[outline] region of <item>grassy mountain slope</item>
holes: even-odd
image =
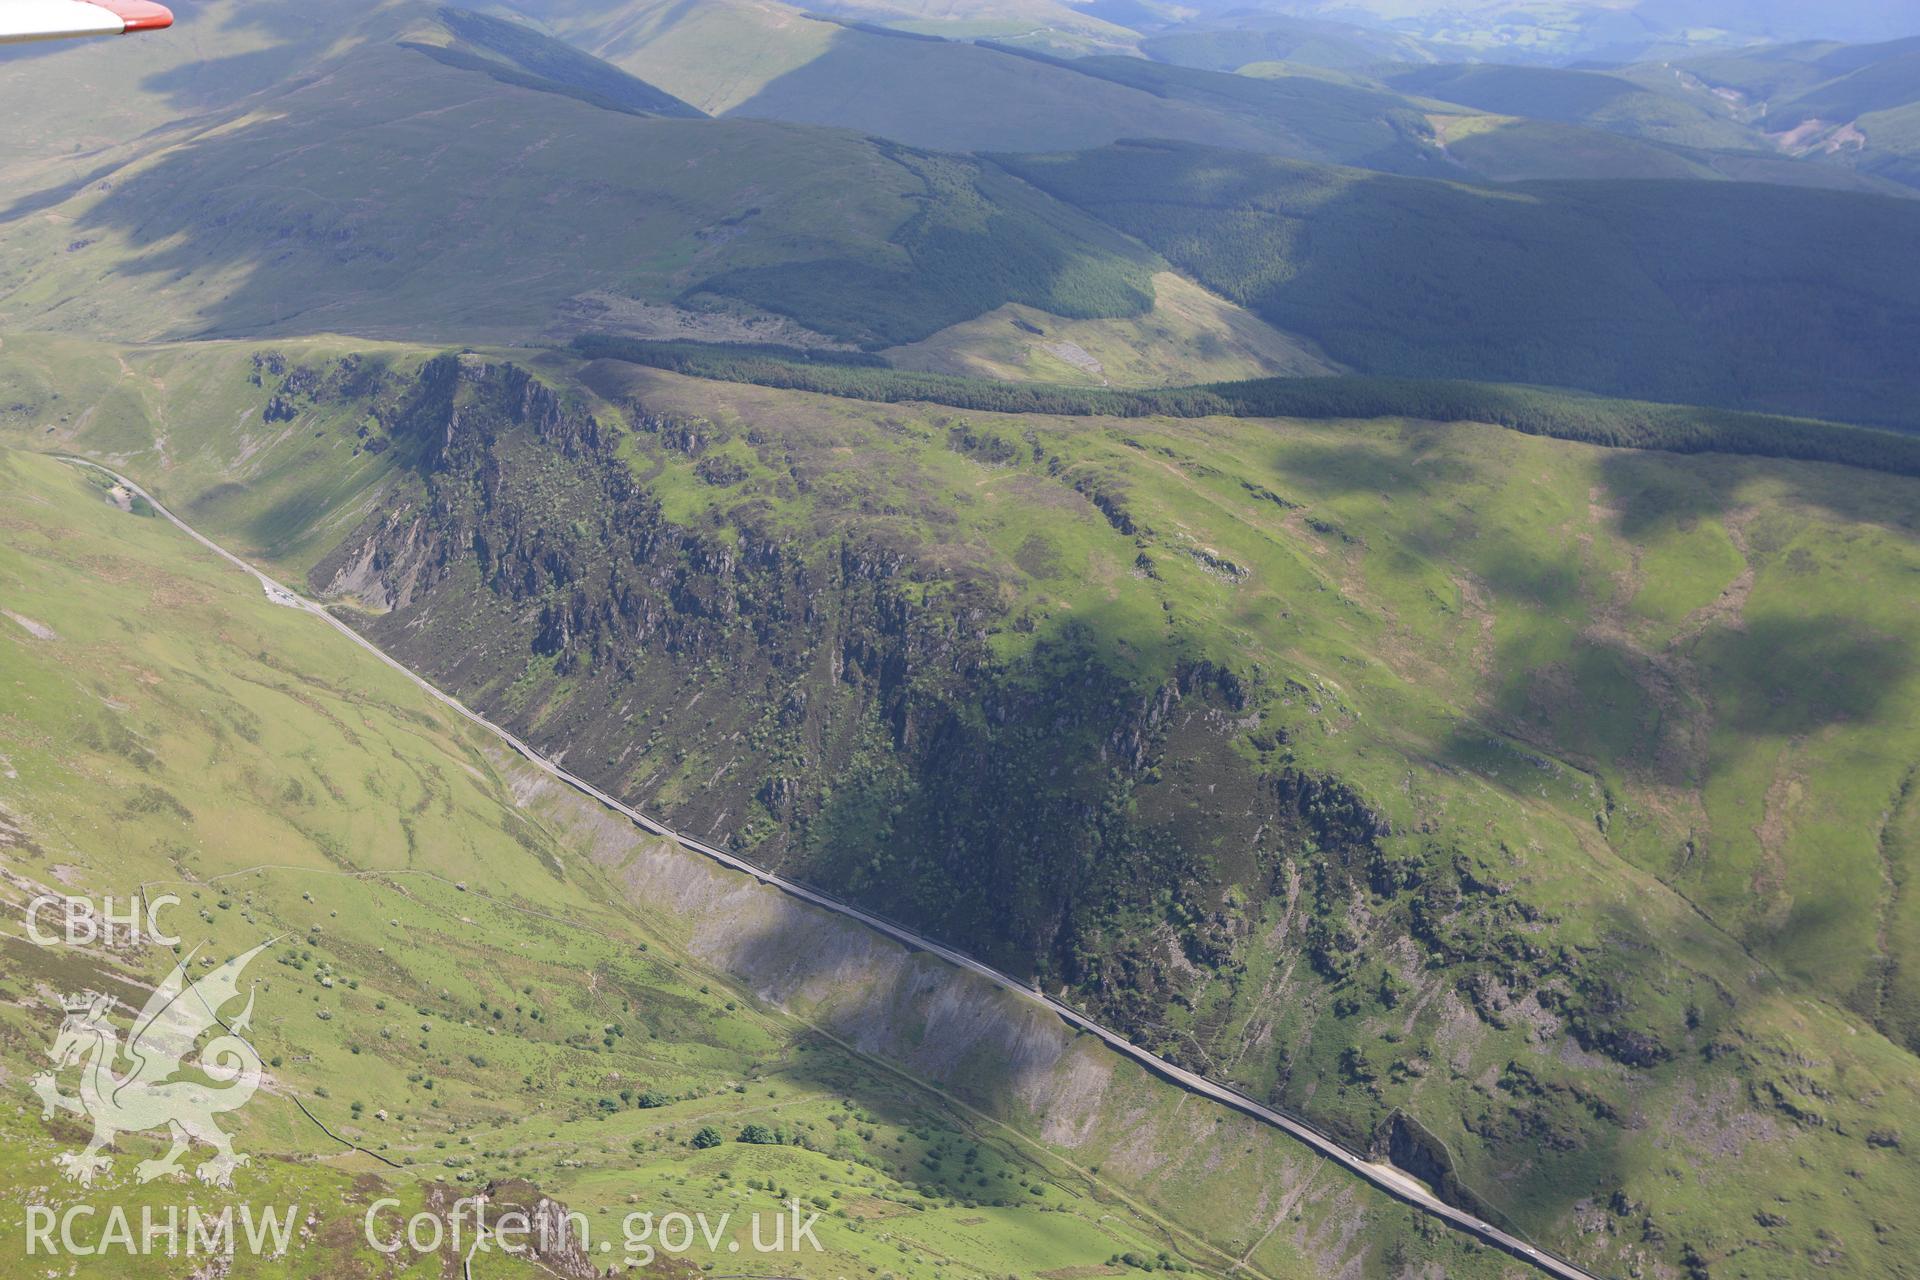
[[[1175,138],[1399,172],[1470,173],[1492,178],[1568,176],[1582,149],[1606,148],[1614,172],[1626,176],[1716,176],[1710,164],[1574,124],[1558,127],[1551,145],[1495,145],[1488,138],[1451,153],[1434,144],[1441,121],[1475,113],[1408,97],[1376,83],[1324,74],[1302,63],[1270,68],[1259,78],[1122,56],[1068,58],[1009,43],[905,35],[866,26],[823,23],[770,3],[723,3],[691,7],[652,2],[610,10],[593,0],[541,9],[574,40],[712,112],[844,127],[937,149],[1023,151],[1082,148],[1130,137]],[[951,31],[954,24],[940,22],[929,31]]]
[[[758,93],[773,81],[822,55],[842,33],[840,26],[811,18],[800,8],[768,0],[707,0],[694,6],[663,0],[610,3],[605,0],[524,0],[519,9],[545,23],[573,43],[675,93],[711,114],[722,114]]]
[[[205,333],[335,329],[378,335],[517,340],[632,308],[721,326],[786,324],[843,342],[909,342],[1014,300],[1068,316],[1130,315],[1150,307],[1151,256],[1084,216],[972,162],[932,157],[838,133],[771,124],[651,118],[607,96],[647,89],[592,61],[520,57],[538,76],[458,37],[474,20],[407,27],[442,42],[429,49],[370,40],[284,92],[169,131],[95,184],[18,201],[0,228],[9,263],[0,273],[0,312],[10,324],[147,338]],[[422,125],[451,113],[462,122],[452,133]]]
[[[1449,159],[1483,181],[1646,179],[1712,179],[1719,175],[1702,159],[1645,141],[1578,126],[1456,109],[1432,116],[1437,143]],[[1796,166],[1785,166],[1798,177]]]
[[[814,7],[816,11],[897,30],[969,39],[1007,39],[1035,48],[1070,54],[1133,52],[1140,41],[1130,24],[1115,20],[1133,15],[1104,13],[1099,6],[1064,0],[925,0],[828,0]]]
[[[1480,110],[1408,95],[1356,78],[1333,76],[1293,63],[1257,63],[1258,74],[1234,75],[1125,57],[1029,58],[1045,70],[1005,62],[1009,48],[921,42],[889,49],[884,39],[855,32],[736,108],[737,113],[845,126],[945,149],[1031,152],[1048,148],[1051,140],[1078,137],[1083,145],[1129,138],[1171,138],[1393,172],[1506,180],[1565,177],[1721,178],[1721,158],[1576,122],[1503,118],[1489,121]],[[1755,179],[1849,185],[1846,176],[1814,174],[1782,161],[1770,169],[1745,173]]]
[[[1338,371],[1309,344],[1278,331],[1247,312],[1170,271],[1153,278],[1154,310],[1135,318],[1069,320],[1014,303],[911,344],[882,352],[895,368],[971,377],[1071,385],[1137,387],[1184,385],[1193,379],[1226,380],[1272,376],[1313,376]]]
[[[1770,96],[1761,126],[1784,148],[1847,163],[1861,171],[1912,186],[1920,186],[1920,37],[1876,46],[1842,48],[1800,63],[1801,75],[1831,76],[1810,84],[1800,78],[1792,94]],[[1699,71],[1703,78],[1714,74],[1718,67]]]
[[[1485,64],[1409,66],[1380,73],[1384,83],[1406,92],[1470,106],[1503,115],[1566,123],[1587,124],[1610,131],[1695,147],[1744,149],[1753,145],[1753,136],[1718,112],[1604,72]]]
[[[1001,158],[1013,172],[1153,245],[1185,273],[1359,371],[1504,380],[1577,387],[1649,398],[1913,425],[1916,258],[1908,248],[1920,238],[1920,208],[1905,200],[1770,186],[1703,183],[1583,182],[1483,188],[1311,166],[1179,145],[1141,143],[1072,156]]]
[[[1607,447],[1688,454],[1711,453],[1832,463],[1905,476],[1920,476],[1920,435],[1805,418],[1595,396],[1589,393],[1510,384],[1315,374],[1168,387],[1118,388],[1010,381],[891,367],[880,355],[809,352],[775,346],[648,341],[589,333],[567,344],[581,358],[615,360],[692,377],[891,404],[917,401],[970,411],[1061,416],[1295,418],[1318,421],[1405,417],[1431,421],[1484,423],[1526,434]]]
[[[39,439],[113,451],[211,528],[367,608],[360,622],[586,772],[718,837],[1034,970],[1158,1049],[1296,1107],[1609,1272],[1693,1265],[1750,1274],[1897,1274],[1911,1250],[1898,1216],[1920,1176],[1903,1133],[1920,1104],[1913,1042],[1905,807],[1920,639],[1902,602],[1916,554],[1912,481],[1820,466],[1625,453],[1438,424],[1037,418],[837,401],[604,365],[544,364],[556,391],[501,366],[374,349],[350,369],[333,347],[175,347],[126,357],[50,340],[8,346],[8,394]],[[325,512],[288,510],[275,477],[366,464],[377,472]],[[165,422],[179,396],[194,404],[208,462],[175,452]],[[62,413],[35,381],[82,389],[91,412]]]
[[[1322,21],[1245,10],[1235,16],[1239,25],[1211,26],[1205,18],[1145,38],[1140,49],[1147,57],[1177,65],[1220,71],[1237,71],[1254,62],[1279,61],[1338,70],[1361,70],[1385,63],[1430,61],[1434,55],[1418,41],[1396,33],[1356,25]]]
[[[1848,45],[1825,41],[1772,46],[1627,69],[1625,74],[1658,92],[1721,114],[1750,133],[1752,143],[1816,168],[1836,170],[1911,189],[1920,183],[1920,45],[1908,38],[1871,45]]]
[[[1698,57],[1682,63],[1684,69],[1754,100],[1784,107],[1816,92],[1845,112],[1856,113],[1888,106],[1906,98],[1897,87],[1911,81],[1911,59],[1920,48],[1920,37],[1874,44],[1853,45],[1830,41],[1808,41]],[[1843,92],[1852,83],[1867,91],[1865,96]]]
[[[716,114],[736,114],[849,128],[921,146],[958,151],[989,149],[1029,150],[1094,145],[1127,135],[1231,138],[1234,145],[1263,148],[1289,137],[1281,125],[1236,118],[1122,85],[1075,75],[1055,62],[989,49],[963,39],[922,38],[809,17],[801,9],[764,1],[688,6],[657,0],[618,6],[588,0],[536,9],[572,39],[622,67]]]
[[[1621,75],[1551,68],[1489,65],[1425,64],[1372,69],[1378,86],[1408,95],[1410,104],[1425,112],[1436,142],[1448,162],[1484,180],[1650,178],[1754,181],[1899,194],[1901,187],[1847,169],[1802,164],[1728,116],[1720,104],[1699,105],[1686,97]],[[1266,78],[1297,73],[1293,64],[1254,63],[1240,69],[1242,75]]]
[[[438,11],[437,18],[448,39],[409,47],[421,48],[455,66],[481,70],[518,85],[567,93],[590,103],[639,114],[677,118],[701,118],[705,113],[599,59],[517,23],[466,10],[448,7]]]
[[[1038,151],[1099,145],[1127,136],[1170,137],[1293,154],[1324,156],[1330,148],[1354,160],[1391,151],[1397,168],[1438,161],[1408,129],[1416,122],[1394,97],[1311,80],[1279,86],[1122,58],[1063,60],[967,43],[894,38],[850,29],[837,34],[823,53],[768,84],[729,113],[843,127],[945,150]]]
[[[1391,1202],[1326,1174],[1280,1136],[1183,1108],[1174,1093],[1009,1000],[605,819],[313,618],[269,603],[255,583],[85,473],[40,456],[0,452],[9,519],[0,543],[4,766],[0,771],[0,861],[11,914],[35,891],[129,894],[144,882],[184,900],[162,923],[220,956],[287,934],[255,967],[255,1032],[272,1085],[226,1122],[251,1160],[228,1193],[132,1180],[133,1161],[160,1153],[154,1136],[122,1136],[115,1171],[85,1192],[59,1179],[52,1159],[85,1138],[84,1127],[17,1106],[0,1113],[0,1232],[18,1242],[23,1204],[151,1207],[292,1203],[313,1216],[284,1260],[238,1263],[234,1275],[393,1274],[362,1240],[361,1219],[374,1198],[391,1193],[406,1213],[487,1187],[508,1203],[555,1196],[619,1251],[629,1212],[733,1212],[735,1237],[790,1195],[822,1211],[821,1252],[782,1257],[790,1275],[818,1278],[880,1268],[903,1278],[1095,1266],[1120,1253],[1223,1275],[1244,1253],[1257,1276],[1303,1277],[1341,1266],[1376,1272],[1389,1254],[1475,1275],[1498,1270],[1451,1240],[1408,1232]],[[93,987],[137,1006],[176,958],[164,948],[42,950],[6,932],[0,1062],[16,1082],[39,1070],[59,1016],[47,997]],[[57,1262],[76,1277],[180,1274],[178,1261],[110,1256]],[[470,1260],[487,1275],[584,1274],[607,1256],[564,1254],[535,1267],[491,1253]],[[1299,1217],[1271,1232],[1252,1182],[1285,1188]],[[396,1259],[411,1274],[460,1273],[452,1247]],[[1225,1172],[1181,1154],[1202,1138],[1243,1152]],[[349,1151],[300,1112],[294,1102],[378,1157]],[[1148,1151],[1165,1161],[1151,1181],[1128,1168]],[[725,1239],[679,1265],[728,1261]],[[983,1024],[1001,1054],[968,1053]],[[690,1140],[708,1126],[725,1140],[704,1150]],[[958,1009],[974,1020],[964,1033],[941,1017]]]
[[[166,40],[89,41],[0,48],[0,119],[36,122],[36,127],[0,129],[0,171],[7,179],[7,200],[27,190],[30,178],[90,173],[129,141],[178,118],[228,107],[252,94],[277,87],[321,60],[343,31],[377,21],[384,0],[334,0],[323,12],[286,0],[203,0],[176,10],[176,24]]]
[[[1594,128],[1516,117],[1457,112],[1435,117],[1436,134],[1448,157],[1485,181],[1506,183],[1536,180],[1651,179],[1684,179],[1768,184],[1905,197],[1907,193],[1898,183],[1836,166],[1803,163],[1800,159],[1759,149],[1705,151],[1668,145]]]

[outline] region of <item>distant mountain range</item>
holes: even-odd
[[[1161,22],[1178,13],[1184,25],[1260,26],[1272,15],[1340,24],[1420,42],[1435,49],[1442,61],[1466,52],[1491,60],[1559,64],[1583,60],[1615,62],[1674,56],[1705,45],[1736,47],[1757,43],[1819,39],[1860,42],[1878,41],[1920,32],[1920,5],[1913,0],[1835,0],[1817,5],[1777,0],[1191,0],[1177,9],[1168,5],[1154,11]]]
[[[16,323],[143,339],[332,330],[386,337],[523,341],[598,327],[652,334],[882,349],[914,344],[1012,304],[1066,319],[1130,321],[1157,307],[1152,278],[1168,264],[1355,371],[1539,382],[1624,395],[1900,423],[1913,420],[1911,242],[1920,241],[1920,203],[1868,195],[1913,175],[1891,122],[1905,120],[1916,46],[1793,46],[1616,72],[1450,64],[1391,64],[1364,76],[1277,63],[1233,74],[1116,55],[1070,58],[1012,46],[854,29],[775,8],[666,11],[621,67],[522,22],[420,3],[344,14],[334,44],[273,87],[226,102],[210,82],[177,119],[94,154],[19,159],[14,205],[0,212],[0,312]],[[750,17],[791,68],[753,89],[706,71],[702,55]],[[35,78],[63,63],[19,62],[8,91],[25,108]],[[1458,181],[1561,182],[1506,200]],[[414,122],[451,109],[467,124],[452,140]],[[1603,314],[1609,342],[1581,336]],[[1770,179],[1750,194],[1726,179]]]

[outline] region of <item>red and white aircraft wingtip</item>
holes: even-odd
[[[169,28],[174,22],[173,14],[165,6],[145,0],[0,0],[0,44],[145,32]]]
[[[170,27],[174,20],[172,12],[162,5],[141,0],[90,0],[90,2],[107,9],[120,18],[124,24],[123,34],[164,29]]]

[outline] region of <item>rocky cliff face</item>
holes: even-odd
[[[1047,638],[1023,670],[995,662],[986,629],[1003,612],[985,583],[946,582],[934,601],[914,549],[853,530],[820,544],[738,511],[726,533],[672,520],[620,450],[619,433],[574,410],[522,370],[449,357],[429,365],[397,419],[420,459],[420,493],[367,523],[315,573],[316,586],[387,605],[373,633],[591,775],[698,831],[853,892],[877,906],[1042,971],[1067,954],[1075,915],[1090,898],[1110,899],[1142,877],[1129,856],[1144,838],[1123,814],[1125,788],[1150,771],[1177,708],[1211,706],[1213,730],[1228,731],[1247,697],[1236,676],[1202,663],[1180,668],[1145,690],[1101,667],[1076,633]],[[701,425],[656,417],[633,406],[633,430],[695,456],[705,449]],[[1169,847],[1164,872],[1199,883],[1206,872]],[[670,766],[696,759],[706,774],[692,787]]]
[[[1300,769],[1264,710],[1304,691],[1196,658],[1125,671],[1101,657],[1093,622],[1058,624],[1007,658],[991,637],[1019,627],[990,577],[951,568],[922,545],[855,518],[795,524],[775,502],[691,500],[662,477],[660,457],[694,458],[697,483],[723,489],[734,463],[723,428],[626,404],[619,425],[599,420],[521,369],[451,355],[428,363],[387,415],[418,480],[314,570],[314,586],[385,606],[365,627],[384,646],[585,776],[676,824],[1069,992],[1104,1020],[1187,1066],[1232,1077],[1365,1145],[1441,1051],[1419,1042],[1389,1067],[1349,1050],[1346,1019],[1444,1003],[1487,1030],[1541,1026],[1626,1066],[1652,1066],[1668,1052],[1598,953],[1551,942],[1551,920],[1509,891],[1473,852],[1397,833],[1347,784]],[[1522,1145],[1542,1127],[1570,1140],[1612,1126],[1604,1101],[1544,1094],[1515,1099],[1536,1120],[1513,1129],[1513,1108],[1489,1112],[1490,1142]]]

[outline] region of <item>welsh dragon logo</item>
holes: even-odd
[[[257,1091],[263,1072],[261,1058],[243,1036],[250,1024],[254,997],[230,1024],[220,1020],[219,1010],[238,997],[240,975],[268,943],[230,960],[189,985],[186,957],[153,993],[136,1018],[124,1048],[109,1018],[115,1002],[110,996],[90,992],[61,1002],[66,1015],[49,1055],[56,1066],[31,1082],[48,1119],[58,1110],[91,1117],[95,1130],[84,1152],[65,1152],[58,1160],[69,1178],[86,1187],[112,1163],[103,1153],[119,1134],[167,1128],[173,1145],[160,1159],[139,1162],[135,1177],[142,1183],[181,1172],[180,1161],[194,1141],[213,1147],[216,1154],[194,1170],[201,1182],[230,1188],[234,1170],[249,1160],[233,1151],[231,1139],[215,1124],[215,1117],[243,1106]],[[218,1024],[226,1033],[208,1041],[193,1064],[207,1080],[182,1075],[184,1062],[200,1038]],[[81,1069],[77,1096],[59,1092],[56,1074],[76,1065]],[[124,1058],[125,1072],[115,1073]]]

